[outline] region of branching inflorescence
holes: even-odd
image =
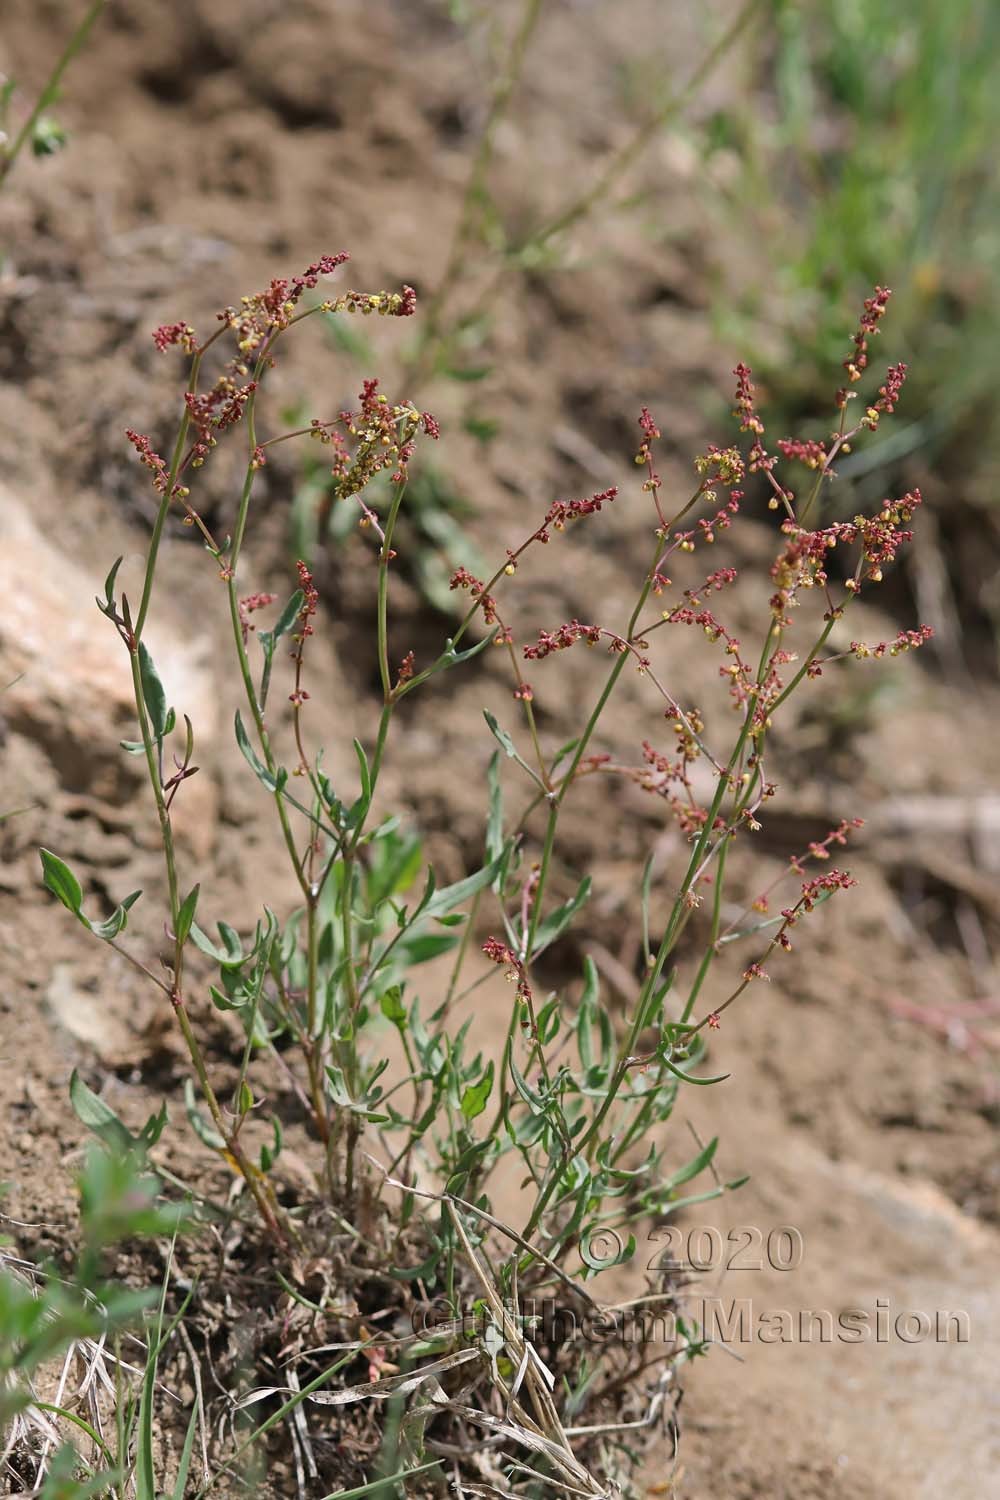
[[[522,1158],[530,1204],[504,1275],[562,1268],[584,1235],[678,1207],[678,1186],[710,1163],[716,1142],[678,1173],[663,1169],[671,1140],[660,1135],[682,1086],[720,1082],[697,1071],[725,1011],[754,983],[803,918],[854,880],[844,869],[806,870],[844,844],[859,820],[845,820],[786,867],[729,926],[722,925],[728,851],[738,836],[752,837],[777,786],[764,769],[770,736],[790,695],[838,659],[893,656],[924,644],[928,628],[902,629],[892,640],[831,651],[833,628],[910,540],[918,490],[849,521],[817,522],[839,455],[896,408],[906,367],[894,365],[856,424],[848,423],[852,390],[837,392],[838,426],[825,440],[780,439],[769,452],[749,367],[737,365],[734,413],[748,448],[710,446],[696,458],[694,491],[671,512],[654,459],[660,428],[643,407],[637,460],[652,507],[650,549],[627,620],[570,619],[519,642],[506,602],[531,551],[578,525],[591,525],[617,499],[617,487],[550,504],[486,579],[460,567],[450,581],[461,612],[440,654],[422,662],[412,648],[391,655],[389,603],[398,519],[417,442],[440,436],[434,417],[365,379],[355,406],[276,435],[259,431],[258,400],[279,348],[297,323],[319,314],[406,317],[414,313],[414,290],[307,299],[348,257],[332,255],[221,312],[219,329],[202,343],[188,323],[165,324],[153,334],[158,350],[179,350],[191,360],[177,435],[169,462],[137,431],[127,433],[160,498],[138,606],[116,592],[116,563],[99,604],[129,651],[143,756],[163,838],[171,949],[164,978],[119,943],[133,895],[103,924],[82,915],[80,886],[59,859],[46,853],[46,881],[77,916],[163,990],[176,1014],[209,1115],[198,1132],[241,1177],[273,1239],[284,1252],[309,1235],[306,1219],[280,1205],[270,1175],[281,1141],[280,1112],[272,1114],[273,1140],[260,1144],[254,1070],[263,1053],[290,1077],[321,1153],[327,1197],[341,1219],[367,1214],[388,1182],[408,1188],[403,1224],[415,1224],[416,1182],[447,1184],[437,1228],[423,1224],[423,1283],[456,1289],[456,1257],[483,1228],[492,1169],[507,1152]],[[144,639],[164,527],[172,509],[197,530],[222,582],[244,707],[236,717],[236,741],[272,806],[302,901],[282,918],[268,907],[211,938],[195,919],[207,900],[183,879],[171,821],[174,801],[194,771],[192,725],[170,775],[163,762],[176,722]],[[327,448],[336,504],[353,504],[376,561],[373,643],[382,693],[371,738],[355,742],[359,781],[350,793],[333,785],[307,740],[309,640],[323,616],[313,573],[300,561],[295,589],[269,629],[259,622],[278,600],[272,591],[241,592],[239,580],[256,479],[275,444],[299,438]],[[506,656],[525,737],[521,746],[491,712],[486,720],[498,744],[483,791],[488,808],[485,862],[466,879],[439,890],[414,838],[374,812],[398,703],[493,644]],[[589,878],[566,900],[552,894],[563,804],[597,776],[624,777],[661,802],[681,834],[681,866],[653,877],[652,849],[634,883],[644,945],[628,1014],[613,1023],[588,958],[581,991],[570,979],[548,990],[538,961],[571,927],[589,897]],[[740,585],[736,566],[696,564],[694,578],[672,579],[735,525],[748,482],[763,483],[779,519],[763,620],[726,621]],[[219,968],[210,999],[243,1019],[248,1041],[231,1104],[222,1103],[190,1005],[200,987],[190,945]],[[569,744],[549,745],[536,720],[535,699],[556,658],[582,644],[594,655],[590,702]],[[191,499],[195,473],[229,435],[242,436],[247,464],[229,535],[216,539]],[[500,967],[514,983],[507,1034],[496,1056],[485,1056],[451,1015]],[[630,761],[603,746],[605,715],[624,670],[634,668],[650,691],[651,720]],[[719,653],[693,704],[672,691],[670,642],[695,630]],[[846,365],[849,386],[861,379],[891,294],[881,287],[867,302]],[[413,990],[420,964],[452,951],[452,975],[427,1010]],[[712,1001],[702,1000],[731,944],[760,937],[757,949]],[[505,812],[500,767],[514,760],[526,797],[516,817]],[[227,338],[236,346],[212,382],[201,385],[205,357]],[[395,1027],[404,1064],[391,1070],[379,1026]],[[799,895],[769,916],[778,883],[797,879]],[[805,469],[803,494],[782,476],[785,462]],[[523,679],[524,662],[541,673],[539,690]],[[721,684],[722,731],[709,702]],[[684,935],[701,907],[694,950]],[[283,662],[288,685],[269,695]],[[596,1269],[591,1258],[573,1273],[586,1280]],[[283,724],[295,749],[284,765]]]

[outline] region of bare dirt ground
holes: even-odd
[[[160,880],[153,825],[131,765],[113,747],[130,729],[127,671],[91,602],[114,556],[125,553],[122,582],[133,587],[152,505],[121,434],[126,425],[166,434],[176,371],[155,356],[148,330],[178,316],[205,327],[217,307],[326,251],[350,249],[352,283],[433,289],[447,253],[491,64],[433,4],[123,0],[113,6],[64,90],[70,150],[42,166],[23,163],[0,205],[0,238],[8,253],[0,281],[0,581],[1,677],[23,676],[1,699],[0,805],[32,808],[0,829],[2,1069],[0,1163],[14,1241],[32,1253],[66,1252],[81,1134],[65,1090],[74,1065],[130,1120],[170,1100],[172,1169],[199,1171],[183,1120],[181,1051],[152,994],[59,912],[39,886],[37,846],[57,849],[85,876],[88,901],[102,904]],[[998,1491],[1000,1417],[989,1355],[999,1334],[995,1270],[1000,1242],[997,1043],[998,820],[995,757],[1000,698],[992,682],[944,682],[930,659],[872,667],[838,720],[807,694],[779,765],[783,801],[761,835],[766,858],[777,862],[848,815],[869,820],[848,863],[860,887],[827,907],[771,982],[728,1013],[711,1055],[731,1080],[684,1103],[701,1138],[719,1133],[723,1175],[753,1174],[739,1194],[690,1212],[682,1227],[796,1226],[805,1247],[800,1268],[703,1277],[715,1296],[752,1298],[754,1310],[876,1308],[968,1312],[970,1342],[744,1343],[699,1363],[688,1376],[680,1455],[664,1450],[648,1468],[649,1494],[707,1497],[982,1497]],[[494,370],[475,392],[476,411],[500,423],[488,449],[460,429],[467,388],[452,384],[419,393],[444,422],[447,465],[474,508],[469,531],[487,557],[520,540],[551,499],[619,481],[624,497],[595,530],[546,550],[532,570],[528,628],[624,607],[643,567],[649,524],[630,464],[637,407],[648,401],[668,433],[668,482],[706,439],[739,351],[714,348],[706,312],[710,271],[688,150],[670,135],[654,146],[631,183],[641,203],[602,215],[576,233],[570,269],[506,283],[493,337]],[[639,38],[655,36],[683,72],[703,49],[702,22],[680,21],[665,38],[658,5],[567,4],[541,25],[515,110],[497,142],[496,193],[525,216],[551,206],[632,130],[640,106],[624,83]],[[153,649],[174,698],[196,722],[202,771],[181,811],[187,865],[235,911],[257,909],[277,847],[229,742],[230,704],[218,673],[216,606],[196,549],[179,529],[169,539]],[[458,878],[481,849],[484,768],[494,745],[482,731],[481,707],[510,698],[497,666],[491,663],[414,711],[385,799],[416,819],[443,878]],[[360,542],[325,565],[326,618],[316,644],[326,692],[313,703],[315,733],[347,774],[373,682],[356,626],[366,587]],[[625,872],[659,812],[636,791],[582,808],[571,826],[574,858],[598,860],[595,925],[609,986],[624,999],[637,928]],[[75,7],[53,0],[7,0],[0,32],[0,66],[33,84]],[[292,460],[269,471],[266,510],[250,551],[254,586],[287,592],[285,508],[295,477]],[[280,388],[289,405],[308,390],[334,411],[350,400],[358,374],[317,341]],[[572,671],[545,679],[541,723],[554,741],[579,692]],[[626,684],[613,730],[633,748],[649,733],[647,700]],[[399,629],[420,646],[440,623],[404,584]],[[499,989],[476,1023],[500,1036],[507,1022]],[[154,899],[136,910],[137,938],[157,943]],[[749,562],[766,546],[753,525],[732,547]],[[909,626],[866,613],[866,637]],[[392,380],[392,328],[374,339]],[[694,669],[677,659],[678,693]]]

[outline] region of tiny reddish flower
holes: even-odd
[[[164,352],[169,348],[179,344],[186,354],[194,354],[196,347],[194,329],[188,324],[181,322],[162,325],[153,331],[152,337],[159,352]]]
[[[257,592],[238,600],[238,611],[243,641],[246,646],[248,639],[248,634],[256,628],[249,618],[250,614],[275,602],[278,596],[273,593]]]
[[[878,324],[886,312],[889,300],[892,294],[890,289],[876,286],[873,296],[865,300],[864,307],[857,332],[854,336],[854,353],[843,362],[851,383],[859,380],[868,363],[868,339],[879,332]]]

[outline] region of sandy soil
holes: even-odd
[[[14,1238],[27,1252],[65,1254],[81,1134],[65,1092],[74,1065],[130,1120],[171,1099],[170,1161],[179,1175],[200,1169],[183,1122],[181,1052],[153,996],[57,912],[39,885],[36,846],[54,847],[82,871],[91,903],[160,881],[154,834],[133,768],[113,747],[130,729],[128,681],[91,601],[115,555],[133,586],[152,505],[120,433],[126,424],[165,434],[175,392],[148,334],[164,318],[206,324],[217,306],[326,250],[351,249],[358,284],[437,286],[494,64],[482,30],[467,40],[435,4],[123,0],[109,9],[86,60],[68,77],[62,114],[74,137],[64,156],[19,171],[1,202],[0,447],[0,677],[24,676],[2,697],[1,804],[32,808],[0,828],[0,1009],[4,1014],[0,1164]],[[704,1276],[713,1296],[752,1298],[753,1311],[857,1308],[968,1312],[969,1342],[745,1343],[698,1363],[687,1379],[680,1456],[665,1451],[649,1466],[649,1494],[708,1496],[978,1498],[994,1492],[1000,1422],[988,1355],[999,1334],[994,1273],[1000,1241],[997,1045],[997,810],[994,744],[1000,712],[995,684],[944,682],[932,663],[906,659],[891,674],[874,665],[838,719],[809,693],[779,761],[783,800],[762,833],[762,858],[775,864],[847,815],[869,819],[849,864],[861,885],[828,908],[769,984],[727,1015],[711,1055],[731,1080],[684,1103],[700,1137],[719,1133],[723,1176],[753,1175],[740,1193],[690,1212],[681,1229],[796,1226],[805,1248],[799,1269]],[[654,145],[628,185],[641,199],[580,226],[559,271],[507,279],[486,348],[492,372],[475,386],[437,381],[419,394],[446,427],[441,457],[472,507],[468,533],[487,557],[518,541],[551,498],[617,482],[632,489],[593,529],[539,555],[527,577],[524,631],[624,606],[642,569],[649,524],[630,466],[636,410],[648,400],[669,430],[665,478],[678,481],[725,395],[736,352],[713,346],[706,311],[712,266],[702,252],[703,216],[688,148],[670,135]],[[516,224],[547,210],[627,137],[643,107],[626,83],[637,37],[666,42],[657,5],[566,2],[542,23],[513,114],[499,136],[494,189]],[[230,690],[219,677],[215,599],[181,528],[168,539],[154,655],[197,726],[202,767],[180,816],[185,859],[229,911],[294,898],[270,879],[277,843],[229,742]],[[495,662],[414,708],[385,799],[416,819],[443,878],[457,878],[480,851],[483,771],[493,745],[480,726],[484,703],[513,703]],[[351,768],[350,734],[370,722],[371,668],[357,632],[368,583],[360,540],[326,562],[313,723],[333,774]],[[571,815],[566,870],[596,858],[595,951],[621,1001],[636,943],[632,862],[660,817],[650,799],[623,791]],[[33,84],[74,7],[54,0],[7,0],[0,40],[0,67]],[[286,588],[286,501],[297,477],[293,460],[274,463],[250,556],[253,586]],[[317,339],[281,380],[281,402],[319,390],[334,410],[350,398],[358,372]],[[538,679],[541,723],[554,744],[571,717],[581,685],[576,664]],[[398,591],[399,644],[428,649],[442,623],[408,581]],[[642,684],[625,683],[613,729],[633,749],[649,731]],[[681,72],[704,48],[703,23],[679,17],[669,47]],[[389,386],[399,373],[394,331],[372,337]],[[767,543],[754,525],[732,543],[737,562],[759,560]],[[486,1036],[506,1027],[500,989],[476,1017]],[[461,428],[468,412],[500,424],[487,449]],[[136,937],[156,947],[155,900],[136,909]],[[695,660],[671,663],[678,694],[698,681]],[[868,611],[865,635],[886,636],[894,625]],[[230,504],[222,469],[212,503]],[[724,68],[697,107],[728,85]]]

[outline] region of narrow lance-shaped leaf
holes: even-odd
[[[114,607],[114,589],[117,575],[123,561],[123,557],[119,557],[112,566],[106,578],[104,587],[105,593],[105,599],[103,603],[100,599],[95,600],[102,613],[109,614]]]
[[[642,936],[643,954],[645,962],[649,967],[652,958],[649,933],[649,914],[652,872],[654,856],[652,851],[647,858],[644,865],[640,889],[640,901],[642,924]]]
[[[278,640],[292,629],[302,608],[304,597],[302,590],[296,590],[286,605],[272,630],[258,632],[258,638],[264,653],[264,666],[261,679],[260,706],[262,711],[266,704],[275,649]]]
[[[537,772],[521,756],[509,734],[501,728],[494,715],[488,711],[484,711],[484,717],[490,730],[508,757],[514,759],[529,775],[535,783],[541,785]]]
[[[349,829],[354,829],[363,823],[370,808],[372,797],[372,789],[371,774],[366,754],[359,740],[355,738],[353,742],[358,763],[361,783],[361,791],[346,814],[346,824]]]
[[[494,640],[496,633],[496,626],[489,633],[472,646],[459,651],[449,642],[445,653],[445,665],[454,666],[470,661],[483,652]]]
[[[499,770],[500,760],[500,752],[496,750],[491,757],[487,773],[489,805],[486,838],[486,846],[487,858],[491,860],[498,858],[503,851],[503,814],[502,793]]]
[[[186,941],[190,933],[200,894],[200,884],[196,884],[183,902],[178,913],[175,934],[177,943],[182,946]]]
[[[154,737],[161,741],[167,731],[167,707],[164,689],[150,654],[144,642],[139,642],[139,653],[140,676],[144,700]]]
[[[527,1104],[533,1114],[542,1114],[546,1112],[546,1105],[540,1094],[533,1090],[519,1069],[512,1052],[510,1052],[508,1058],[510,1072],[517,1091]]]
[[[589,875],[582,880],[574,897],[568,902],[558,908],[539,924],[536,934],[532,957],[536,957],[568,928],[574,916],[588,898],[592,884]]]
[[[727,1074],[708,1077],[696,1077],[683,1071],[670,1061],[666,1056],[659,1058],[670,1072],[684,1082],[700,1086],[710,1086],[727,1080],[731,1076]]]
[[[197,1105],[193,1085],[190,1079],[186,1079],[184,1087],[184,1095],[185,1109],[192,1128],[203,1144],[216,1151],[224,1151],[227,1143],[214,1127],[203,1116]]]
[[[710,1164],[714,1157],[718,1146],[718,1137],[714,1137],[692,1160],[670,1177],[664,1180],[660,1185],[662,1191],[670,1191],[697,1176]]]
[[[234,726],[237,743],[246,760],[260,781],[271,793],[279,789],[277,779],[259,759],[250,742],[239,711],[236,710]]]
[[[493,882],[503,866],[508,856],[509,846],[503,849],[499,855],[480,870],[467,878],[437,891],[427,902],[418,914],[424,917],[438,917],[446,914],[460,905],[479,890]]]
[[[80,1121],[114,1151],[123,1154],[135,1148],[136,1140],[111,1107],[88,1087],[75,1068],[71,1075],[69,1090],[71,1106]]]
[[[362,788],[362,795],[369,803],[372,793],[371,773],[365,751],[359,740],[355,739],[353,743],[358,761]]]
[[[589,954],[583,958],[584,978],[584,986],[578,1010],[576,1027],[577,1049],[581,1064],[585,1073],[589,1073],[594,1061],[591,1034],[592,1019],[595,1011],[599,990],[599,980],[595,962]]]
[[[225,946],[221,949],[217,947],[193,919],[190,928],[190,934],[197,947],[207,956],[214,959],[222,967],[238,968],[244,961],[243,949],[238,935],[230,925],[224,922],[218,924],[221,937]]]
[[[79,882],[64,861],[43,847],[39,852],[43,868],[43,880],[46,887],[61,901],[63,905],[81,920],[85,921],[82,915],[82,889]]]

